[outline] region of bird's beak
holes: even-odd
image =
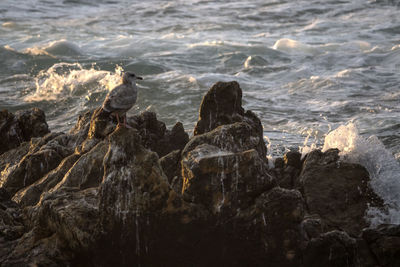
[[[143,78],[138,76],[137,75],[136,79],[141,80],[143,80]]]

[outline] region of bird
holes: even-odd
[[[128,128],[126,124],[126,112],[136,103],[137,97],[137,91],[136,80],[143,80],[143,78],[135,75],[133,72],[125,72],[122,77],[122,83],[113,88],[107,95],[102,105],[102,110],[106,112],[116,116],[118,122],[118,126],[120,126],[120,116],[124,116],[124,122],[123,124],[125,128]]]

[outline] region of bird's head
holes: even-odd
[[[122,77],[122,82],[125,84],[135,84],[136,80],[141,80],[144,78],[135,75],[133,72],[125,72]]]

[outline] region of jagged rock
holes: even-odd
[[[305,249],[303,258],[304,262],[304,266],[311,267],[329,266],[331,267],[356,266],[357,261],[356,258],[357,247],[356,246],[356,240],[352,238],[345,232],[335,230],[333,231],[322,234],[318,237],[312,238]]]
[[[64,158],[57,168],[51,171],[40,179],[31,185],[18,191],[13,197],[13,200],[20,204],[22,206],[31,206],[35,205],[39,202],[40,198],[43,193],[48,191],[53,188],[62,180],[64,176],[70,169],[74,164],[79,157],[76,153]]]
[[[376,258],[380,266],[391,267],[400,266],[400,225],[382,225],[374,229],[365,229],[362,233],[362,237],[367,243],[369,248],[372,252]]]
[[[332,149],[323,153],[318,150],[313,151],[307,155],[304,163],[302,172],[299,179],[309,213],[315,213],[319,215],[327,226],[333,229],[341,229],[354,236],[358,236],[362,229],[368,225],[364,218],[368,205],[381,205],[382,201],[372,190],[369,185],[369,175],[365,168],[360,165],[340,162],[337,149]]]
[[[258,145],[260,149],[260,155],[266,156],[266,148],[263,139],[263,130],[260,119],[252,112],[250,111],[245,112],[242,106],[242,91],[238,83],[234,81],[230,82],[218,82],[212,86],[203,98],[199,112],[199,119],[195,127],[194,132],[195,136],[206,133],[222,125],[232,124],[238,122],[246,122],[252,129],[258,139]]]
[[[115,130],[116,126],[113,122],[109,114],[105,112],[103,112],[101,108],[97,108],[93,113],[92,118],[91,116],[90,124],[87,137],[90,139],[96,138],[99,139],[103,139],[108,135]],[[86,118],[86,116],[82,118],[82,124],[85,124]],[[80,124],[78,120],[78,127],[77,125],[78,129]]]
[[[23,142],[29,141],[33,137],[39,137],[43,136],[49,132],[48,126],[45,120],[45,115],[43,111],[37,108],[33,108],[26,111],[18,112],[14,115],[6,110],[0,111],[0,154],[17,147]]]
[[[41,110],[37,108],[33,108],[29,110],[21,111],[16,113],[17,120],[22,131],[23,139],[28,142],[32,137],[41,137],[45,135],[50,132],[48,128],[48,125],[45,118],[45,113]]]
[[[273,180],[267,175],[264,163],[260,158],[256,150],[252,149],[236,153],[221,149],[215,146],[203,144],[184,154],[182,161],[182,166],[183,184],[182,191],[186,200],[202,204],[215,213],[227,208],[235,210],[240,207],[247,206],[254,198],[274,185]]]
[[[143,146],[157,153],[160,158],[175,150],[182,150],[188,141],[189,139],[188,134],[184,130],[183,125],[179,122],[175,124],[171,130],[166,129],[165,123],[157,120],[157,115],[153,112],[146,111],[138,115],[129,118],[128,123],[136,129],[137,129],[141,137],[142,143]]]
[[[204,134],[199,135],[192,137],[183,150],[182,154],[183,156],[195,148],[199,145],[204,144],[208,144],[219,148],[225,151],[230,151],[235,153],[253,149],[257,151],[260,157],[264,161],[266,161],[265,149],[265,145],[260,137],[256,131],[248,124],[244,122],[241,122],[232,124],[220,126],[213,130]]]
[[[299,187],[296,185],[298,178],[302,168],[301,153],[293,151],[289,151],[284,155],[283,159],[279,158],[275,160],[275,167],[272,171],[277,177],[277,182],[280,187],[291,189]]]
[[[156,147],[153,151],[157,152],[160,158],[175,150],[182,150],[188,142],[189,141],[189,137],[187,133],[185,131],[182,124],[183,123],[177,122],[173,127],[171,130],[166,130],[166,131],[162,139],[158,141]]]
[[[29,151],[19,162],[11,166],[9,164],[3,170],[0,177],[0,185],[8,191],[12,195],[23,188],[32,184],[41,178],[47,173],[57,167],[63,158],[73,153],[73,149],[66,147],[67,138],[62,134],[51,134],[39,139],[32,139]]]
[[[175,150],[160,158],[159,162],[163,170],[167,177],[170,184],[171,184],[173,179],[177,176],[180,175],[179,170],[180,172],[180,167],[181,151],[179,150]],[[178,191],[181,191],[181,187],[180,190]]]
[[[258,219],[259,223],[263,225],[264,229],[261,238],[262,238],[265,251],[268,257],[268,263],[272,266],[297,266],[301,265],[302,258],[301,247],[302,237],[300,225],[304,217],[305,210],[304,203],[301,193],[296,190],[291,190],[275,187],[275,188],[261,195],[256,201],[256,209],[259,215]]]

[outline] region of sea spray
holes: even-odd
[[[371,179],[370,183],[373,189],[384,201],[387,210],[378,209],[370,207],[367,212],[367,218],[373,227],[385,223],[400,224],[400,168],[399,164],[391,153],[387,150],[379,139],[375,136],[371,136],[367,138],[360,135],[354,123],[348,123],[347,125],[343,125],[331,132],[326,136],[322,152],[332,148],[339,148],[342,160],[360,164],[368,170]]]
[[[58,100],[75,96],[80,97],[86,95],[85,99],[90,100],[90,95],[97,91],[107,91],[113,88],[119,83],[121,78],[122,68],[117,66],[114,73],[93,69],[95,68],[85,69],[80,63],[57,63],[48,69],[39,72],[39,73],[35,78],[35,85],[36,89],[33,93],[26,96],[25,101],[29,102]]]

